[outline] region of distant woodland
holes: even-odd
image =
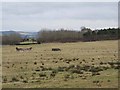
[[[57,31],[56,30],[52,31],[48,30],[45,30],[38,32],[38,36],[37,41],[38,43],[43,42],[64,42],[62,43],[67,42],[71,42],[86,41],[96,41],[100,40],[98,41],[103,40],[114,40],[119,39],[119,36],[118,36],[120,28],[111,28],[105,29],[95,30],[93,31],[89,28],[85,28],[85,27],[80,31],[76,31],[66,30],[62,29]]]
[[[3,38],[1,39],[0,40],[3,40],[1,41],[0,42],[0,44],[5,45],[15,45],[20,43],[22,39],[20,35],[21,34],[15,33],[11,33],[13,34],[6,35],[2,35],[0,38]]]
[[[75,42],[84,41],[82,42],[90,41],[94,41],[109,40],[115,40],[120,39],[119,35],[120,29],[120,28],[110,28],[106,29],[92,30],[89,28],[88,28],[85,27],[81,29],[81,31],[71,30],[59,29],[61,30],[46,30],[44,29],[39,31],[36,39],[32,38],[30,39],[34,41],[35,41],[39,44],[42,43],[57,42],[65,43],[66,42]],[[25,41],[25,39],[24,41],[22,37],[21,39],[21,35],[18,33],[11,33],[13,34],[5,35],[0,36],[0,38],[3,38],[1,39],[0,40],[1,44],[6,45],[12,45],[21,44],[19,43]],[[28,39],[26,39],[26,41],[28,41],[30,40]]]

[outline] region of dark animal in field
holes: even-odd
[[[52,48],[52,51],[61,51],[61,49],[57,48]]]
[[[16,51],[28,51],[32,50],[32,47],[28,48],[20,48],[16,47]]]
[[[32,48],[31,46],[30,48],[26,48],[25,50],[31,50]]]
[[[19,51],[25,51],[21,48],[16,47],[16,50]]]

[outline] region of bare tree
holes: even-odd
[[[81,33],[78,31],[74,31],[61,29],[60,30],[56,31],[58,30],[49,31],[51,30],[44,31],[46,30],[39,31],[38,34],[37,42],[39,43],[42,42],[71,42],[80,41],[80,40],[82,37]]]
[[[21,38],[20,34],[16,33],[12,33],[14,34],[4,35],[2,37],[2,44],[5,45],[12,45],[19,44],[21,40]]]

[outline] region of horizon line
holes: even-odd
[[[61,29],[74,31],[79,31],[80,30],[81,32],[81,29],[68,29],[64,28],[54,29],[46,28],[42,28],[42,29],[35,31],[37,30],[33,31],[35,30],[0,30],[0,32],[5,31],[10,31],[23,32],[38,32],[42,30],[52,30],[50,31],[57,30],[61,30]],[[111,27],[99,28],[94,29],[87,27],[84,28],[88,28],[92,30],[92,31],[97,30],[105,29],[114,28],[120,28],[118,27]]]

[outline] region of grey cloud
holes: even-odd
[[[2,9],[3,15],[3,28],[8,29],[12,28],[13,29],[23,29],[27,30],[32,29],[38,29],[42,27],[46,27],[55,28],[62,26],[60,27],[69,27],[73,28],[77,27],[78,29],[78,21],[79,23],[79,28],[80,26],[81,25],[85,25],[96,28],[98,27],[102,27],[106,26],[104,24],[105,24],[109,26],[117,26],[115,22],[117,21],[117,3],[104,3],[106,2],[100,3],[81,3],[83,2],[75,3],[48,3],[50,2],[45,3],[35,2],[37,3],[32,2],[26,3],[19,3],[12,2],[14,3],[3,3]],[[94,22],[99,22],[103,23],[103,24],[97,23]],[[96,25],[91,25],[93,24],[98,24]],[[90,22],[92,23],[89,23]],[[85,24],[86,23],[88,24]],[[97,27],[94,27],[95,26]]]
[[[117,6],[114,6],[117,4],[107,3],[4,3],[3,6],[3,15],[5,14],[9,15],[13,15],[12,19],[13,18],[14,18],[16,14],[18,18],[19,17],[24,18],[29,17],[33,18],[48,19],[61,19],[68,18],[72,19],[70,18],[79,19],[111,19],[117,17],[116,10],[117,12]]]

